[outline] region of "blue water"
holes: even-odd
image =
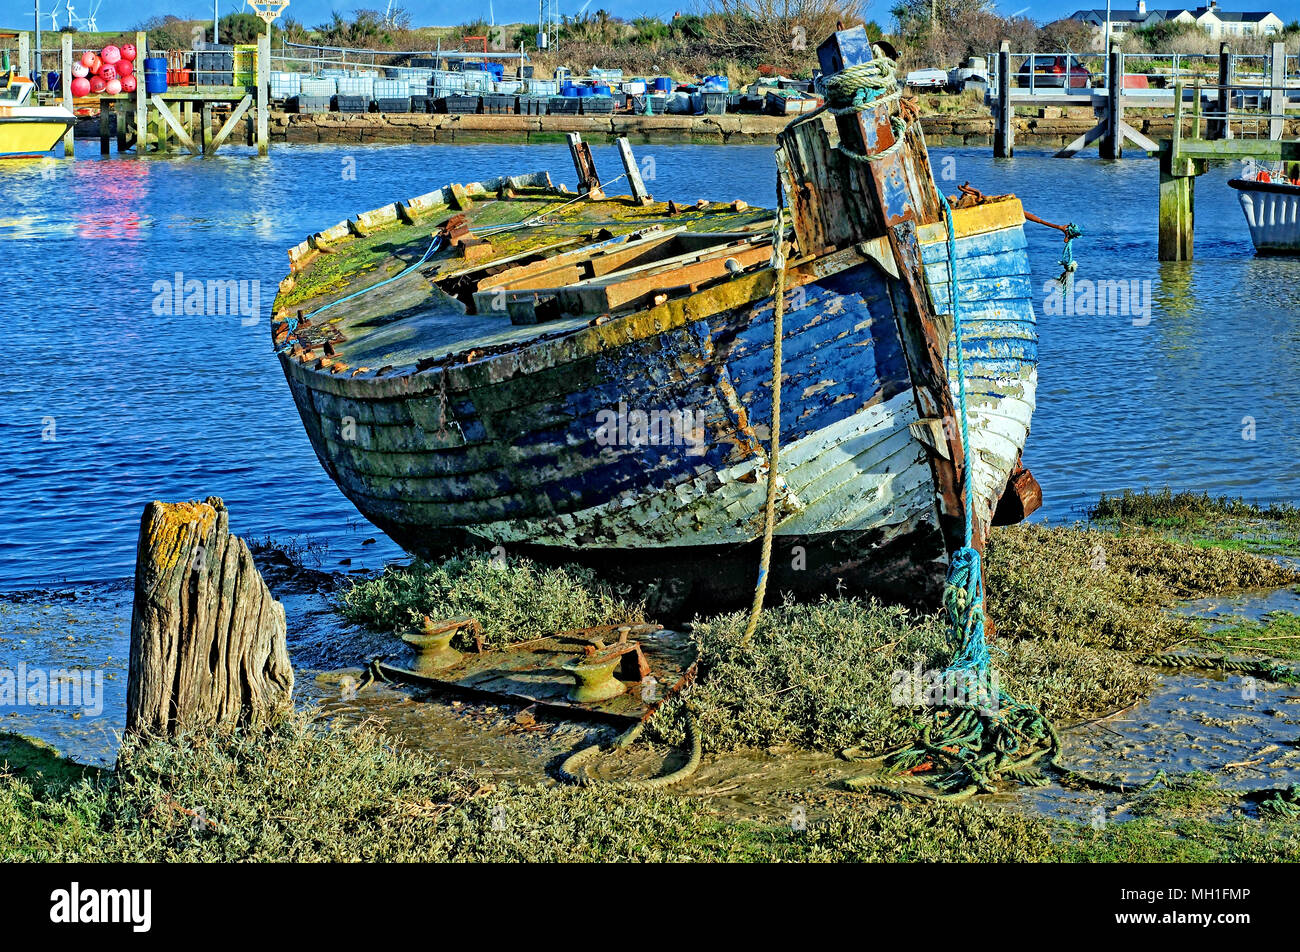
[[[130,575],[141,509],[150,500],[224,496],[238,534],[329,542],[323,564],[373,565],[400,554],[339,493],[314,458],[270,347],[267,314],[290,247],[308,233],[370,208],[451,182],[543,169],[572,185],[574,176],[565,146],[287,146],[263,160],[239,153],[207,159],[100,159],[96,144],[83,143],[85,162],[25,161],[0,163],[0,298],[9,356],[0,367],[0,591]],[[1226,169],[1197,180],[1196,261],[1178,266],[1155,262],[1156,166],[1150,161],[1057,160],[1033,153],[996,161],[985,152],[935,149],[934,162],[950,192],[964,179],[991,194],[1015,191],[1038,216],[1081,224],[1078,278],[1152,282],[1150,322],[1136,327],[1132,315],[1041,315],[1040,401],[1024,460],[1043,484],[1046,518],[1068,518],[1103,491],[1167,484],[1270,501],[1300,498],[1295,457],[1300,422],[1300,261],[1255,259]],[[775,177],[770,147],[642,146],[637,153],[655,160],[648,187],[658,198],[772,201]],[[178,271],[187,279],[260,281],[261,319],[247,327],[239,316],[178,317],[155,313],[155,281],[173,282]],[[1031,224],[1029,236],[1037,288],[1059,275],[1060,234]],[[597,147],[596,162],[609,175],[619,166],[612,147]]]

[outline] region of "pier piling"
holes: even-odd
[[[65,33],[61,37],[61,68],[60,75],[65,78],[61,83],[62,104],[69,112],[73,112],[73,102],[71,90],[71,81],[73,56],[72,43],[73,38],[71,34]],[[70,126],[63,136],[63,141],[65,158],[75,159],[75,128]]]
[[[1003,40],[999,49],[997,62],[998,90],[995,119],[994,140],[994,158],[1012,157],[1014,150],[1014,107],[1011,97],[1011,58],[1009,41]]]

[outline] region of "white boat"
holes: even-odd
[[[0,158],[42,155],[51,151],[76,120],[74,114],[61,106],[42,106],[30,104],[36,86],[28,79],[7,73],[0,73]]]
[[[1294,184],[1282,176],[1275,176],[1268,172],[1259,172],[1256,177],[1231,180],[1228,184],[1237,190],[1256,251],[1261,254],[1300,254],[1300,185]]]

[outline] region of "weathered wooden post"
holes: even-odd
[[[599,176],[588,144],[582,141],[580,133],[567,133],[567,140],[578,179],[578,190],[580,194],[588,195],[592,198],[598,200],[604,197]]]
[[[71,83],[73,56],[72,35],[66,33],[61,36],[61,62],[60,67],[62,104],[69,112],[73,112],[73,102],[71,88]],[[63,137],[65,158],[75,159],[75,126],[68,128]]]
[[[1011,68],[1010,45],[1008,40],[1003,40],[999,49],[997,63],[998,80],[994,143],[994,157],[1012,157],[1014,150],[1014,107],[1011,101]],[[1030,74],[1032,78],[1032,63]]]
[[[256,94],[257,100],[256,135],[258,154],[265,157],[269,151],[269,80],[271,56],[269,35],[259,35],[258,43],[256,73]]]
[[[147,155],[151,140],[148,111],[148,103],[147,82],[143,67],[145,58],[148,54],[146,48],[147,36],[145,32],[137,32],[135,42],[137,53],[137,62],[141,64],[141,72],[138,78],[134,101],[136,143],[134,144],[137,157]]]
[[[126,727],[129,732],[173,736],[188,729],[224,729],[261,722],[290,704],[293,675],[287,651],[284,610],[265,585],[243,540],[229,534],[227,512],[220,498],[212,497],[201,503],[150,503],[144,511],[138,543],[129,668]]]
[[[1182,158],[1179,148],[1182,139],[1183,105],[1183,85],[1176,82],[1174,91],[1175,103],[1173,139],[1160,142],[1159,164],[1158,257],[1159,261],[1178,261],[1189,260],[1193,257],[1195,160]],[[1199,104],[1199,85],[1195,90]]]
[[[100,102],[99,125],[99,134],[101,155],[110,155],[110,149],[111,123],[114,105],[112,100],[101,98]]]
[[[1233,62],[1230,48],[1228,42],[1222,42],[1220,46],[1218,73],[1218,90],[1217,107],[1220,118],[1208,123],[1207,134],[1209,139],[1231,139],[1232,135],[1229,118],[1231,103],[1231,86],[1233,82]]]
[[[35,71],[39,84],[44,85],[44,78],[39,76],[42,71],[42,64],[38,61],[33,69],[31,55],[30,34],[24,31],[18,34],[18,62],[19,76],[30,77]]]
[[[1286,46],[1284,42],[1275,42],[1271,44],[1269,91],[1268,96],[1270,118],[1269,125],[1269,140],[1281,140],[1284,134],[1286,101]]]
[[[1107,111],[1106,130],[1102,138],[1099,150],[1102,159],[1122,159],[1124,136],[1123,100],[1124,77],[1123,72],[1123,52],[1119,49],[1113,46],[1109,52],[1107,67]]]
[[[624,137],[617,137],[616,143],[631,191],[632,198],[635,203],[642,206],[650,204],[652,200],[645,186],[628,139]]]

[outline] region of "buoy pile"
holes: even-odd
[[[107,45],[98,54],[87,50],[72,67],[71,92],[74,98],[100,94],[115,95],[125,92],[130,93],[136,91],[137,83],[134,64],[137,52],[133,43],[121,46]]]

